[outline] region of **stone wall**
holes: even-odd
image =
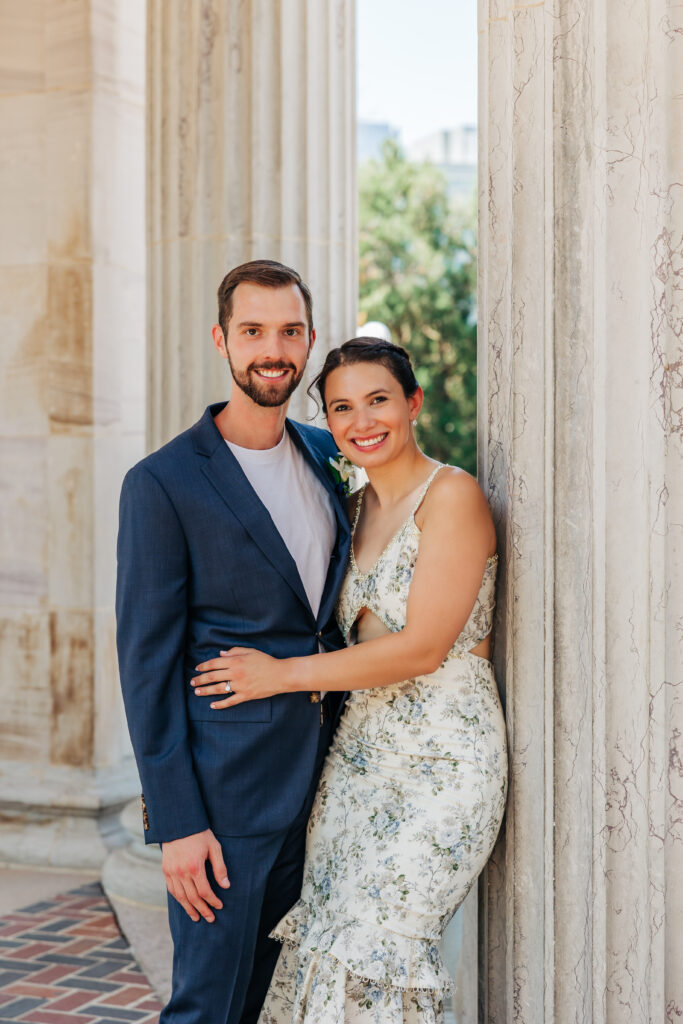
[[[97,864],[104,855],[100,826],[137,787],[120,701],[114,641],[113,594],[118,492],[124,469],[143,454],[145,405],[144,324],[144,19],[135,0],[35,4],[12,0],[3,4],[0,43],[0,193],[2,229],[0,233],[0,389],[0,482],[3,510],[0,538],[0,795],[0,859]]]

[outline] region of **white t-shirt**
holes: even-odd
[[[331,498],[285,430],[282,438],[276,446],[267,450],[248,449],[226,441],[256,493],[269,512],[276,527],[296,564],[313,613],[317,616],[336,539],[336,520]]]

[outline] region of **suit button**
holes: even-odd
[[[322,638],[322,631],[318,631],[316,635],[317,635],[318,638]]]

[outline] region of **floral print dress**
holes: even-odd
[[[451,980],[440,956],[439,943],[445,927],[466,896],[491,853],[503,816],[507,783],[507,759],[504,721],[491,662],[467,652],[489,633],[492,621],[497,556],[488,559],[477,599],[463,631],[437,672],[390,686],[351,691],[325,764],[308,827],[306,860],[301,898],[271,933],[284,944],[258,1024],[441,1024],[444,1019],[444,997]],[[410,516],[368,573],[360,573],[352,555],[338,602],[337,617],[348,644],[353,642],[353,627],[362,608],[370,609],[391,632],[404,628],[409,588],[418,555],[420,532],[413,519],[439,466],[427,481]],[[357,503],[354,532],[362,505],[363,491]]]

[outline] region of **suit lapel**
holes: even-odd
[[[207,457],[202,467],[202,471],[262,552],[264,556],[282,576],[311,614],[313,614],[295,562],[268,512],[249,482],[240,465],[213,422],[213,418],[222,407],[222,403],[208,408],[202,418],[193,429],[196,450]]]
[[[326,625],[332,615],[339,590],[343,580],[347,565],[349,550],[349,534],[344,537],[338,533],[337,542],[330,563],[323,593],[319,607],[317,621],[320,626]]]

